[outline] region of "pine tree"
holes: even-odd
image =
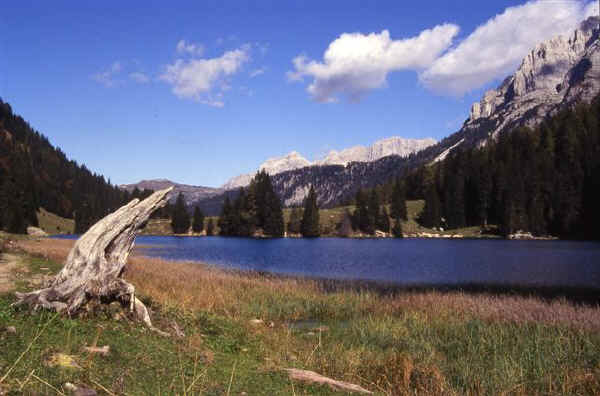
[[[386,233],[390,232],[390,222],[389,215],[386,207],[381,208],[381,209],[377,219],[376,225],[377,229],[378,229]]]
[[[356,192],[355,203],[356,207],[353,216],[353,229],[359,230],[363,232],[367,232],[370,228],[370,222],[369,217],[368,204],[366,194],[362,189]]]
[[[290,214],[290,218],[287,227],[287,232],[290,233],[295,234],[299,234],[301,231],[301,225],[303,214],[302,208],[293,208]]]
[[[301,232],[304,237],[316,237],[320,236],[319,214],[319,210],[317,204],[317,200],[315,191],[313,186],[311,186],[308,196],[305,200],[303,216],[301,223]]]
[[[220,235],[227,236],[232,235],[231,226],[231,220],[233,209],[228,195],[226,195],[225,198],[220,217],[219,216],[218,224],[220,231]]]
[[[423,210],[422,217],[421,221],[425,227],[432,228],[436,228],[440,227],[441,218],[440,201],[435,182],[431,182],[427,187],[425,199],[425,206]]]
[[[397,178],[395,183],[394,183],[391,200],[391,214],[392,218],[397,219],[407,220],[406,196],[404,183],[401,179]]]
[[[280,200],[276,194],[271,190],[267,198],[267,206],[269,209],[266,216],[265,220],[264,229],[265,234],[276,237],[282,237],[284,233],[284,225],[283,212]]]
[[[378,219],[380,215],[380,205],[379,196],[374,188],[373,190],[372,188],[369,198],[367,209],[367,217],[368,221],[367,226],[365,230],[362,230],[370,234],[374,234]]]
[[[183,234],[187,233],[190,227],[190,218],[185,206],[184,195],[181,193],[179,193],[174,207],[172,216],[171,221],[171,226],[173,233],[178,234]]]
[[[200,208],[197,205],[194,210],[193,219],[192,229],[194,233],[201,233],[204,229],[204,215]]]
[[[209,236],[213,236],[214,234],[214,223],[212,218],[209,218],[207,224],[206,231],[206,235]]]
[[[392,235],[396,238],[404,238],[402,226],[402,222],[400,219],[396,219],[398,220],[395,220],[394,225],[392,229]]]

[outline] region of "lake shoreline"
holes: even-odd
[[[353,285],[295,277],[225,270],[204,264],[150,258],[134,253],[130,258],[123,277],[136,286],[136,294],[150,307],[153,321],[160,329],[171,331],[174,322],[182,332],[181,337],[163,338],[133,322],[117,319],[100,311],[79,317],[57,318],[3,385],[17,389],[32,371],[44,374],[44,380],[59,390],[65,380],[62,371],[46,369],[48,351],[65,354],[82,363],[90,360],[80,349],[97,338],[99,345],[110,345],[111,353],[108,357],[92,357],[94,365],[82,365],[81,378],[100,378],[105,387],[115,393],[142,394],[168,389],[182,393],[200,372],[197,393],[224,392],[230,386],[235,393],[264,394],[265,388],[272,394],[291,394],[290,380],[281,370],[289,367],[310,370],[328,377],[357,384],[378,394],[407,394],[416,389],[426,394],[440,394],[442,389],[449,394],[508,394],[520,386],[523,394],[539,394],[551,389],[568,389],[575,394],[597,394],[600,389],[600,374],[597,369],[600,340],[600,307],[566,300],[514,294],[471,293],[465,290],[432,290],[424,289],[381,291]],[[75,240],[16,238],[11,245],[29,271],[22,282],[48,268],[56,273],[74,244]],[[28,341],[34,338],[40,323],[46,322],[53,314],[10,309],[13,297],[0,295],[0,326],[15,326],[18,342],[9,341],[0,358],[0,364],[10,365],[19,357]],[[337,394],[322,386],[294,383],[295,394]],[[122,375],[122,367],[129,367],[128,381],[116,385],[107,380]],[[187,386],[175,388],[182,380]]]

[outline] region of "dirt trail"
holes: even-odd
[[[0,254],[0,293],[5,293],[10,291],[14,289],[14,271],[19,265],[19,258],[17,255],[6,253],[2,253],[4,254]]]

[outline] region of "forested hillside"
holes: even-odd
[[[41,207],[59,216],[76,219],[76,232],[83,232],[98,219],[115,209],[130,198],[130,194],[117,188],[105,180],[103,176],[93,173],[84,166],[68,159],[60,149],[53,146],[46,137],[34,129],[20,116],[13,113],[11,106],[0,99],[0,228],[12,232],[23,233],[28,225],[37,225],[36,210]]]
[[[421,221],[426,227],[461,228],[467,226],[484,226],[495,223],[504,236],[520,230],[528,231],[535,235],[552,235],[567,238],[599,239],[600,213],[600,95],[590,105],[582,104],[571,110],[566,110],[546,120],[537,129],[519,128],[501,133],[497,140],[491,140],[482,148],[462,148],[454,150],[443,161],[423,166],[406,176],[407,195],[412,199],[423,198],[426,202]],[[376,188],[385,198],[389,197],[393,181]]]

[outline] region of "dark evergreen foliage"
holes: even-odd
[[[391,214],[392,218],[397,219],[407,220],[406,195],[404,183],[403,179],[397,178],[393,185],[393,189],[391,197]]]
[[[386,208],[382,207],[377,217],[376,226],[377,229],[387,233],[390,231],[390,221],[389,214]]]
[[[276,237],[281,237],[284,233],[284,227],[283,212],[281,202],[273,189],[269,175],[264,171],[260,171],[255,176],[248,187],[246,189],[241,188],[232,205],[228,195],[226,196],[219,222],[220,231],[221,235],[228,236],[252,236],[259,228],[266,235]]]
[[[381,206],[381,200],[380,196],[384,194],[385,188],[374,188],[370,190],[360,190],[356,193],[355,202],[356,207],[352,219],[352,225],[354,229],[369,234],[374,234],[376,229],[389,233],[390,227],[389,214],[386,208]]]
[[[184,195],[181,193],[179,193],[176,200],[173,210],[171,220],[171,226],[173,233],[178,234],[183,234],[187,233],[190,227],[190,217],[187,211],[185,203]]]
[[[421,223],[425,226],[431,228],[436,228],[440,227],[441,223],[441,205],[440,200],[435,181],[431,181],[426,188],[425,202],[425,206],[422,213],[421,218]]]
[[[301,223],[303,215],[303,211],[302,208],[297,207],[292,209],[290,214],[290,218],[288,223],[287,228],[288,233],[296,234],[300,234],[301,228]]]
[[[447,158],[430,169],[416,171],[410,176],[425,186],[425,208],[421,220],[424,226],[456,228],[467,226],[485,226],[496,223],[501,234],[508,235],[519,230],[527,231],[535,235],[551,235],[568,238],[600,239],[600,234],[597,230],[600,220],[600,176],[600,98],[596,98],[590,105],[580,105],[571,110],[566,110],[548,119],[534,130],[524,127],[504,132],[494,141],[489,141],[485,147],[453,151]],[[445,218],[445,224],[441,224],[441,217]]]
[[[396,238],[404,238],[402,226],[402,222],[399,218],[398,220],[395,220],[394,225],[392,229],[392,235]]]
[[[194,233],[201,233],[204,229],[204,215],[200,208],[196,206],[194,210],[193,217],[192,225],[192,229]]]
[[[209,218],[207,223],[206,230],[206,235],[209,236],[213,236],[215,231],[214,229],[215,227],[214,223],[213,218]]]
[[[14,114],[9,104],[0,100],[0,209],[2,213],[0,217],[0,227],[12,232],[24,233],[29,225],[38,226],[36,211],[41,207],[64,218],[75,218],[77,232],[85,232],[91,225],[129,200],[129,194],[112,185],[101,176],[90,172],[86,167],[68,159],[61,150],[52,146],[47,138],[35,130],[21,117]]]
[[[301,223],[301,234],[305,237],[320,237],[320,230],[319,209],[317,203],[317,199],[315,189],[311,186],[306,200],[305,198],[303,215]]]

